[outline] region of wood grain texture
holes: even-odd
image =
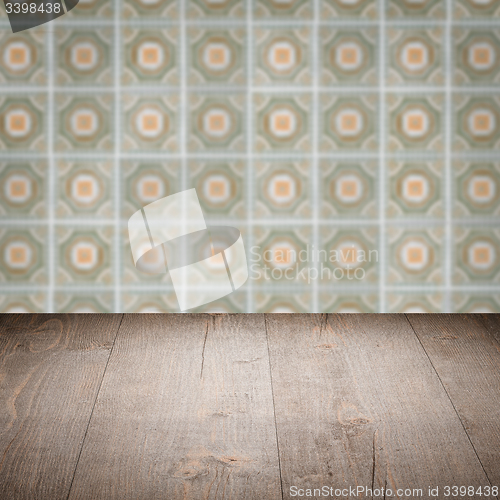
[[[169,500],[186,499],[281,499],[278,458],[264,318],[260,315],[125,315],[95,408],[69,499]]]
[[[481,314],[480,317],[482,323],[495,340],[500,344],[500,314]]]
[[[400,315],[327,315],[278,315],[266,315],[267,323],[284,498],[291,498],[289,487],[318,488],[324,485],[340,488],[363,486],[370,488],[423,488],[426,499],[428,485],[443,487],[448,484],[488,485],[488,480],[453,407],[418,340],[405,317]]]
[[[500,345],[489,333],[481,316],[457,314],[420,316],[415,314],[407,316],[426,351],[456,409],[483,466],[492,484],[500,487],[500,406],[499,402],[500,384]],[[489,331],[498,331],[498,325],[495,329],[494,317],[489,317]]]
[[[67,497],[85,432],[109,355],[122,315],[1,315],[0,320],[0,498],[12,500],[63,499]]]

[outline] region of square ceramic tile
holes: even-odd
[[[394,151],[403,150],[442,151],[444,146],[443,121],[444,94],[419,95],[412,94],[408,95],[403,94],[399,95],[389,94],[387,98],[388,121],[387,128],[389,135],[387,139],[388,149]]]
[[[109,151],[113,149],[113,132],[112,115],[114,106],[113,97],[108,94],[97,95],[94,93],[90,95],[60,94],[56,99],[57,128],[56,130],[55,149],[60,152],[67,151],[94,151],[98,150]]]
[[[245,195],[245,177],[246,163],[241,161],[226,161],[222,159],[218,161],[190,161],[188,187],[196,190],[205,218],[226,218],[246,219]]]
[[[207,29],[192,26],[188,30],[188,40],[189,48],[186,62],[189,66],[188,81],[190,85],[200,85],[204,84],[225,85],[231,84],[242,86],[246,84],[245,52],[246,34],[245,28],[237,27],[230,29]]]
[[[246,95],[238,92],[225,95],[192,93],[189,97],[189,137],[187,145],[190,151],[246,151],[245,125],[244,120],[246,105]]]
[[[20,32],[14,35],[9,33],[6,28],[0,35],[0,80],[2,84],[18,82],[18,84],[27,85],[31,84],[36,85],[42,85],[47,83],[47,72],[45,56],[46,42],[44,34],[35,30]]]
[[[469,217],[492,217],[496,218],[500,213],[500,164],[497,162],[486,161],[480,162],[472,162],[457,160],[453,163],[454,181],[454,216],[458,218]]]
[[[454,97],[453,107],[454,111],[453,121],[454,129],[454,134],[453,147],[456,151],[469,150],[493,150],[497,149],[500,142],[500,94],[483,94],[479,95],[473,94],[461,94]]]
[[[113,248],[112,243],[114,231],[112,227],[84,227],[75,223],[76,228],[69,226],[58,227],[56,231],[56,239],[58,252],[56,258],[57,267],[56,272],[56,283],[60,285],[77,284],[83,284],[108,285],[112,284],[112,272]]]
[[[0,98],[0,151],[8,151],[19,150],[41,152],[45,152],[47,147],[46,128],[44,112],[47,101],[46,95],[40,94],[34,94],[30,92],[28,95],[19,96],[15,95],[7,94]]]
[[[47,173],[47,163],[43,161],[36,161],[28,162],[18,161],[12,162],[0,162],[0,191],[3,195],[0,199],[0,217],[6,218],[15,217],[34,217],[41,218],[45,216],[47,212],[46,181]]]
[[[378,96],[374,94],[353,95],[349,94],[337,94],[333,92],[321,94],[320,99],[321,114],[320,119],[320,140],[319,149],[323,152],[343,150],[351,150],[376,151],[379,146],[377,133],[378,113]]]
[[[113,67],[111,63],[113,58],[112,47],[114,30],[110,28],[90,29],[70,29],[58,28],[56,32],[57,47],[56,58],[56,80],[58,85],[92,84],[113,85]]]
[[[410,229],[402,228],[391,228],[388,232],[388,252],[387,283],[392,284],[399,284],[403,283],[414,284],[441,285],[444,279],[443,272],[444,228],[439,226],[428,229],[416,226]]]
[[[444,27],[439,26],[431,28],[425,28],[391,27],[387,32],[387,56],[389,63],[389,67],[387,71],[387,85],[413,84],[417,83],[443,86],[445,82],[445,68],[443,62]]]
[[[254,204],[254,219],[265,219],[270,216],[279,217],[308,219],[312,217],[312,196],[310,183],[311,165],[309,161],[259,161],[254,164],[256,179],[255,189],[256,197]]]
[[[0,283],[4,283],[32,284],[36,286],[44,286],[47,282],[47,269],[45,259],[46,259],[47,231],[45,227],[27,228],[8,228],[4,227],[0,231]]]
[[[498,283],[500,280],[500,230],[496,227],[481,227],[476,225],[472,227],[456,227],[454,233],[455,260],[454,273],[454,283],[458,284],[467,283]]]
[[[114,217],[112,188],[113,182],[113,163],[108,161],[98,162],[71,162],[61,160],[57,162],[58,173],[57,198],[55,211],[58,218],[75,217],[91,217],[109,219]]]
[[[127,27],[122,30],[123,37],[125,66],[122,71],[122,82],[124,86],[146,84],[146,85],[157,84],[169,85],[174,87],[179,85],[180,79],[177,61],[179,46],[179,28],[159,29]]]
[[[340,161],[322,160],[320,165],[321,177],[321,219],[332,220],[343,217],[350,217],[371,218],[378,217],[377,188],[377,181],[378,163],[374,161]]]
[[[387,217],[394,218],[413,217],[423,217],[444,218],[445,214],[443,184],[444,165],[442,161],[402,161],[390,160],[388,164],[389,186],[388,198],[386,207]]]
[[[122,147],[125,151],[144,150],[171,152],[177,152],[179,148],[178,127],[178,112],[179,98],[177,93],[166,93],[162,96],[155,93],[137,94],[125,93],[122,97],[122,111],[123,117],[121,126],[123,132]]]
[[[258,85],[281,84],[279,85],[294,84],[306,86],[312,84],[311,59],[311,30],[308,26],[294,29],[277,28],[269,29],[258,28],[254,30],[254,55],[256,65],[254,69],[254,84]]]
[[[455,70],[454,75],[454,82],[459,85],[491,85],[500,82],[500,30],[493,30],[454,28],[453,33]]]
[[[377,50],[378,28],[342,28],[322,27],[320,36],[322,46],[320,55],[322,59],[321,70],[321,84],[326,85],[378,85]]]

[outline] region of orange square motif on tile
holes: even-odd
[[[158,196],[159,192],[159,187],[158,182],[150,181],[145,181],[143,184],[143,196],[148,197],[154,197]]]
[[[275,185],[275,195],[285,197],[290,195],[290,183],[285,181],[277,181]]]
[[[356,115],[352,114],[344,114],[341,119],[341,129],[344,131],[352,131],[356,130],[357,126],[357,119]]]
[[[357,58],[358,54],[356,50],[354,48],[346,47],[341,49],[340,54],[340,59],[343,64],[352,64],[357,62]]]
[[[20,114],[14,114],[10,117],[9,126],[10,130],[16,132],[22,132],[26,131],[27,127],[27,121],[26,117]]]
[[[10,254],[10,262],[16,264],[22,264],[26,262],[27,260],[27,253],[25,248],[21,247],[15,247],[11,249]]]
[[[292,261],[292,253],[289,248],[285,247],[281,248],[279,247],[274,249],[274,262],[281,264],[290,264]]]
[[[474,63],[482,65],[486,65],[490,64],[491,57],[490,52],[488,49],[481,47],[476,47],[473,51],[473,59]]]
[[[11,196],[16,197],[26,196],[27,187],[25,182],[23,181],[13,181],[11,184]]]
[[[158,117],[154,115],[145,115],[142,120],[143,130],[148,131],[154,131],[158,130],[159,126],[159,124]]]
[[[476,181],[473,188],[474,190],[474,195],[480,198],[486,197],[490,196],[490,184],[486,181]]]
[[[409,263],[414,264],[422,263],[424,259],[423,249],[421,248],[410,248],[407,254],[407,258]]]
[[[77,192],[78,196],[83,197],[87,197],[92,196],[93,192],[93,185],[91,181],[79,181],[77,184]]]
[[[479,247],[474,249],[473,256],[474,263],[479,264],[487,264],[490,260],[490,252],[489,248],[485,247]]]
[[[92,128],[92,116],[88,114],[79,114],[77,118],[77,122],[76,125],[78,130],[83,131],[90,131]]]
[[[77,262],[81,264],[88,264],[92,262],[92,251],[89,249],[83,248],[79,248],[77,251]]]
[[[224,196],[225,192],[225,185],[223,182],[215,181],[211,181],[209,187],[209,192],[211,196],[218,197]]]
[[[158,49],[154,47],[149,47],[144,49],[143,50],[143,60],[148,63],[151,64],[156,64],[159,62],[159,58],[160,58]]]
[[[408,118],[407,124],[408,126],[408,130],[416,132],[422,131],[424,128],[424,120],[422,116],[418,115],[410,115]]]
[[[209,52],[209,59],[210,63],[215,64],[220,64],[224,62],[225,60],[225,51],[221,48],[211,48]]]
[[[9,60],[11,64],[17,64],[21,65],[26,63],[27,57],[27,53],[25,49],[23,48],[15,47],[17,48],[12,48],[10,51],[10,55]]]
[[[276,49],[275,54],[275,59],[277,63],[282,64],[289,64],[291,61],[291,53],[290,49],[286,48],[282,47],[284,48],[280,48]]]
[[[418,180],[413,180],[408,182],[408,190],[410,195],[416,196],[420,196],[423,194],[424,190],[424,186],[422,181]]]
[[[346,197],[351,197],[356,195],[357,193],[357,186],[356,182],[352,181],[343,181],[341,184],[341,194]]]
[[[89,64],[92,60],[92,51],[88,48],[84,48],[82,47],[77,49],[76,54],[76,62],[80,64]]]
[[[490,128],[490,117],[486,114],[477,114],[474,118],[474,129],[481,132],[488,131]]]
[[[408,58],[410,63],[415,64],[419,64],[423,63],[424,59],[424,52],[421,48],[417,47],[413,47],[408,50]]]
[[[209,121],[209,126],[210,130],[215,131],[223,131],[225,127],[225,120],[224,116],[220,114],[221,115],[211,115]]]
[[[275,117],[275,123],[274,123],[276,131],[289,131],[291,127],[291,120],[289,116],[285,115],[279,115]]]

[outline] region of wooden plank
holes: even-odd
[[[500,314],[481,314],[480,318],[483,324],[488,331],[500,345]]]
[[[0,329],[0,498],[20,500],[25,499],[66,499],[69,491],[81,446],[109,355],[122,315],[2,315]]]
[[[70,495],[70,499],[118,499],[122,500],[181,499],[281,499],[278,458],[264,319],[262,315],[181,315],[126,315],[113,351],[96,405]]]
[[[400,315],[328,315],[326,322],[324,315],[266,315],[267,322],[284,498],[293,498],[292,486],[306,490],[325,486],[342,489],[362,487],[374,489],[391,489],[394,495],[386,494],[386,498],[396,498],[397,489],[423,489],[423,497],[428,498],[428,486],[440,487],[440,499],[445,485],[464,484],[477,486],[489,483],[456,413],[437,376],[405,317]]]
[[[408,315],[408,318],[427,353],[455,407],[483,466],[492,484],[500,487],[500,345],[488,332],[481,317],[477,315],[439,314],[441,315]],[[490,328],[495,326],[491,321]]]

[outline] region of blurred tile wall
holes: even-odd
[[[127,237],[127,219],[139,208],[170,193],[196,187],[208,223],[237,226],[243,234],[252,271],[248,283],[237,292],[201,309],[233,312],[304,311],[500,311],[500,0],[81,0],[78,7],[53,23],[13,35],[2,6],[0,12],[0,311],[178,311],[178,304],[168,275],[148,277],[134,269]],[[318,271],[358,270],[357,278],[284,274],[297,265]],[[331,254],[349,248],[352,254],[335,262],[314,260],[314,249]],[[373,251],[374,261],[354,258]],[[297,258],[303,249],[307,263]]]

